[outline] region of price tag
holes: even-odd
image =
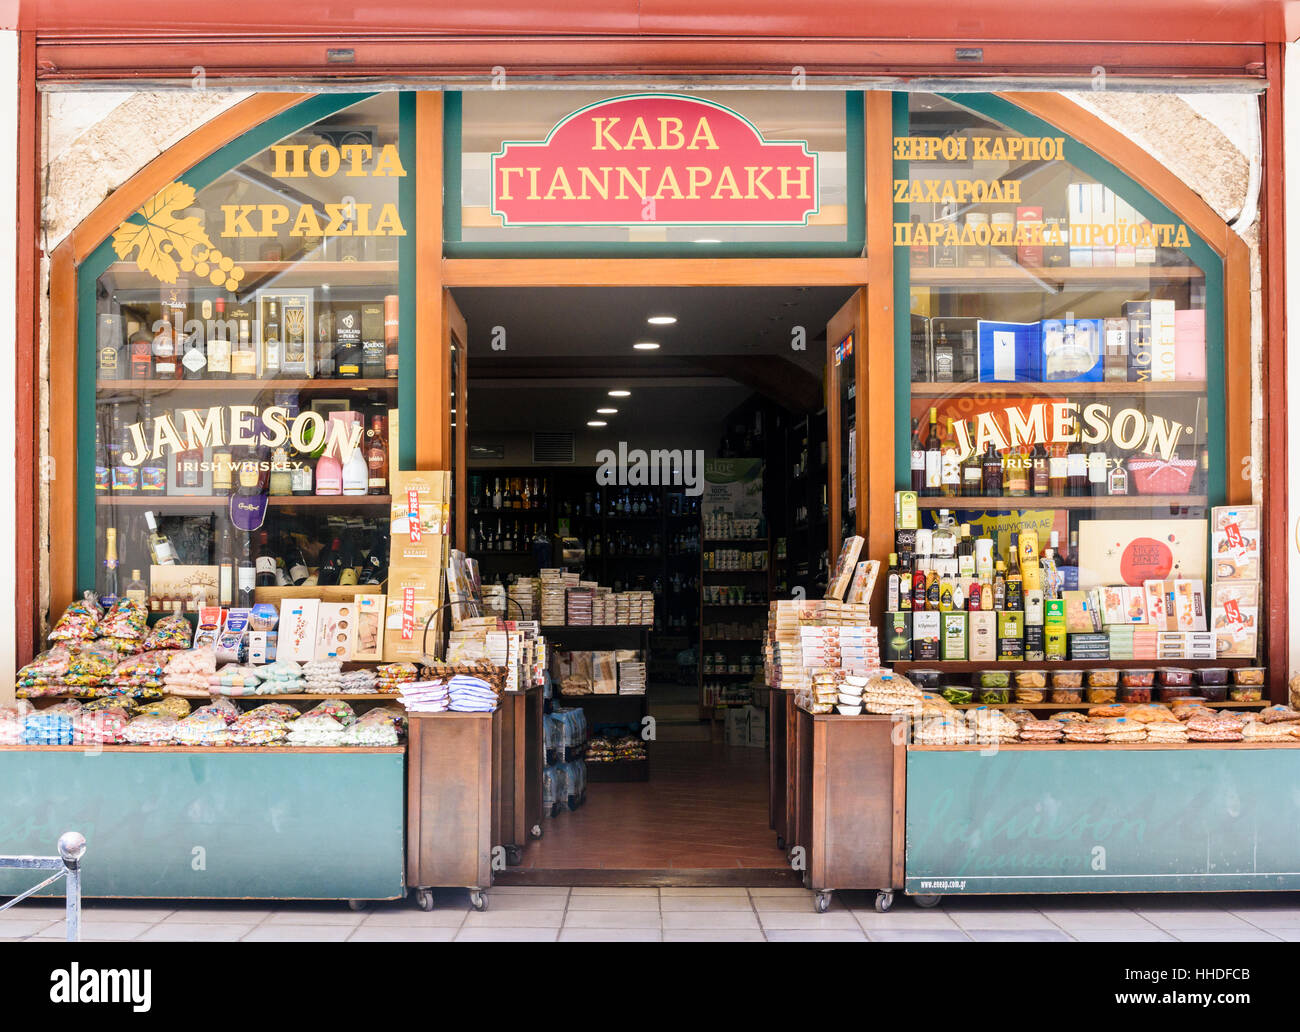
[[[402,640],[413,640],[415,629],[415,588],[408,587],[404,589],[402,607]]]
[[[407,491],[408,523],[408,530],[409,540],[414,543],[422,542],[422,530],[419,513],[418,493],[414,488]]]

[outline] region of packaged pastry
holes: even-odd
[[[1239,686],[1263,686],[1265,682],[1265,669],[1261,667],[1244,667],[1233,670],[1233,679],[1235,684]]]
[[[1155,669],[1134,669],[1121,670],[1120,677],[1121,687],[1136,688],[1144,687],[1149,688],[1155,684]]]
[[[1083,702],[1083,689],[1078,687],[1055,687],[1050,690],[1049,697],[1051,704],[1077,704]]]
[[[1017,688],[1041,689],[1047,686],[1047,678],[1043,670],[1019,670],[1015,672],[1015,683]]]
[[[1083,687],[1083,671],[1072,670],[1070,671],[1053,671],[1051,675],[1051,685],[1053,689],[1078,689]]]
[[[1085,690],[1085,699],[1090,704],[1105,704],[1115,702],[1117,697],[1117,688],[1113,687],[1090,687]]]
[[[1119,672],[1114,669],[1094,669],[1087,672],[1087,683],[1090,688],[1110,688],[1117,687],[1119,683]]]
[[[1293,722],[1300,721],[1300,712],[1284,705],[1276,705],[1264,708],[1258,716],[1264,723]]]
[[[1193,671],[1186,668],[1165,668],[1160,671],[1160,683],[1167,687],[1190,687],[1193,682]]]

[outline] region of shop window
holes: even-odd
[[[446,222],[448,254],[555,253],[552,245],[564,243],[575,253],[604,250],[697,256],[744,253],[859,254],[864,242],[862,94],[803,90],[700,92],[685,94],[622,94],[593,91],[493,90],[447,94],[448,182]]]
[[[411,373],[402,361],[399,262],[409,229],[407,176],[399,139],[399,97],[387,93],[342,107],[331,97],[316,102],[336,110],[306,127],[277,139],[196,190],[203,167],[169,185],[114,233],[94,287],[94,441],[93,506],[93,569],[83,551],[79,578],[103,595],[141,594],[155,611],[195,611],[200,604],[249,605],[291,585],[379,583],[387,567],[388,472],[396,467],[394,424],[399,378]]]

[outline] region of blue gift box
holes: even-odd
[[[1042,359],[1042,379],[1046,382],[1101,382],[1104,378],[1104,319],[1077,319],[1069,320],[1051,319],[1041,321]]]
[[[1042,358],[1040,322],[1022,323],[980,320],[978,327],[979,353],[979,382],[1038,382],[1041,378]]]

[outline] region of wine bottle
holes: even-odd
[[[321,556],[316,583],[321,586],[329,586],[338,585],[341,567],[341,542],[340,538],[335,538],[326,552]]]
[[[100,604],[107,609],[115,604],[119,596],[117,538],[117,530],[111,526],[105,529],[105,549],[99,594]]]
[[[242,551],[237,564],[237,601],[240,608],[250,608],[254,603],[257,573],[255,564],[251,556],[251,535],[246,532],[243,534]]]
[[[164,534],[160,533],[154,513],[150,510],[146,510],[144,514],[146,523],[149,554],[154,565],[175,565],[177,561],[176,555],[170,539]]]
[[[259,533],[258,551],[255,561],[255,587],[271,587],[276,586],[276,557],[270,547],[268,532],[264,529]]]

